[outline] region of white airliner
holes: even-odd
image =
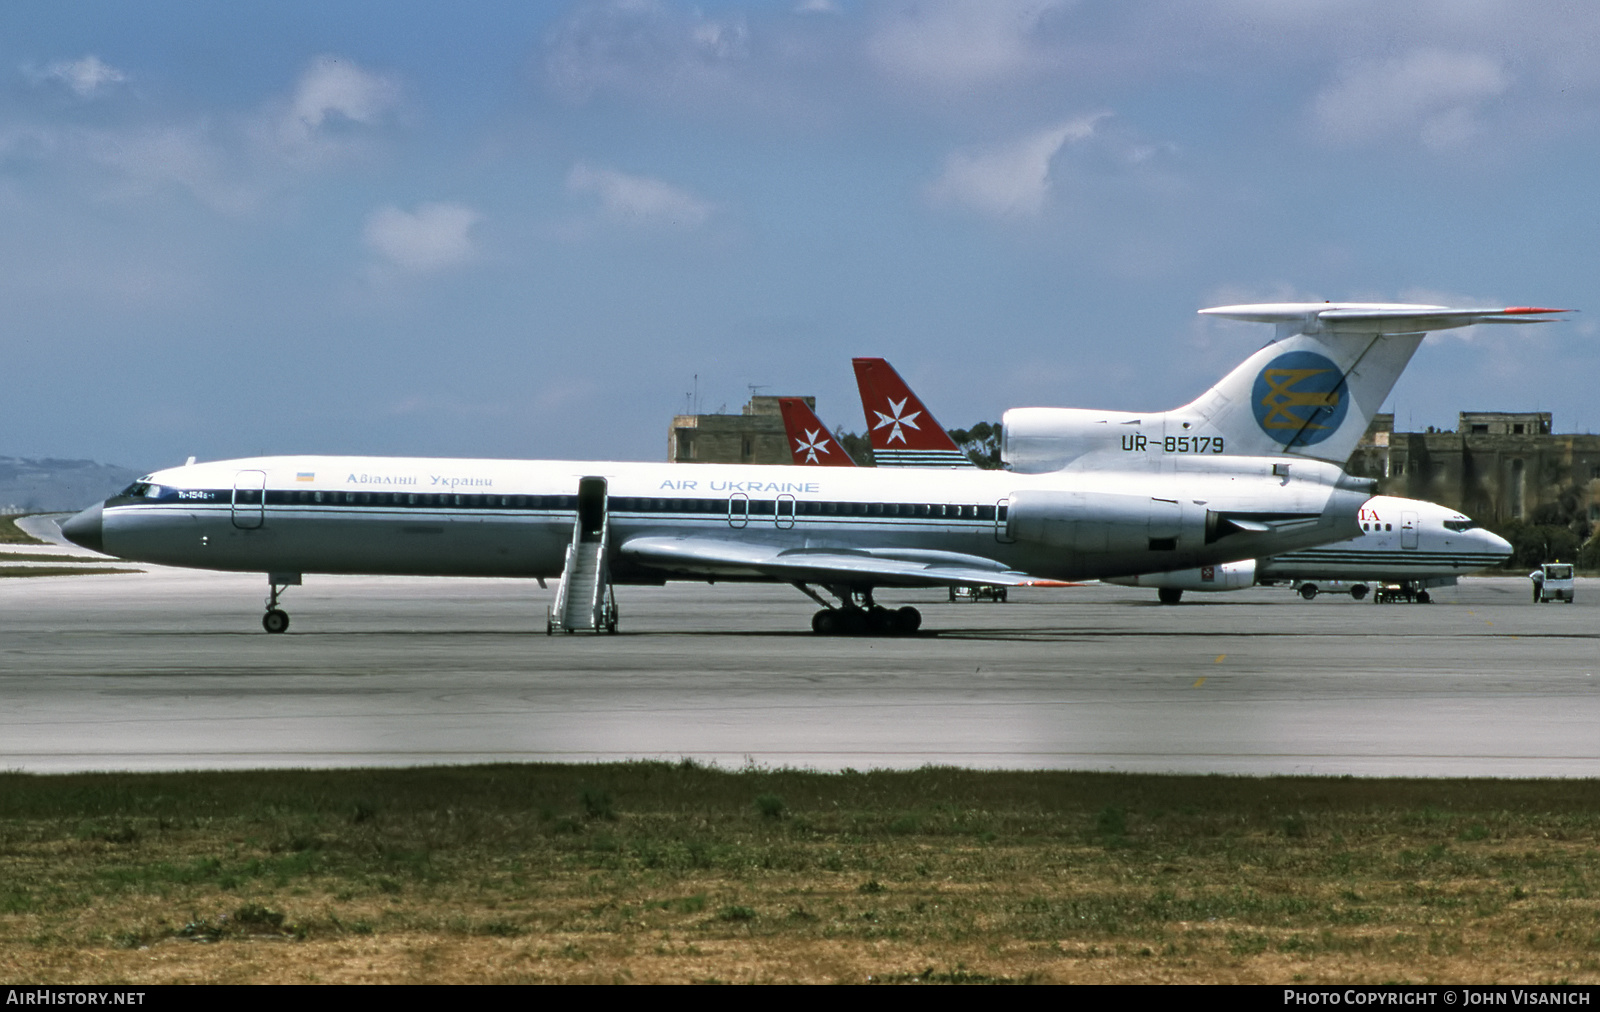
[[[1511,544],[1453,509],[1422,501],[1378,495],[1361,507],[1361,534],[1348,540],[1260,560],[1253,559],[1183,570],[1109,578],[1105,581],[1128,586],[1156,588],[1162,603],[1177,604],[1186,590],[1209,592],[1288,583],[1309,600],[1330,583],[1348,585],[1351,595],[1359,600],[1376,584],[1375,601],[1400,600],[1428,603],[1428,588],[1455,584],[1458,576],[1501,563],[1511,554]],[[922,429],[910,434],[909,450],[930,453],[955,446],[923,402],[884,359],[854,359],[860,396],[868,419],[898,410],[925,421]]]
[[[825,607],[812,619],[815,632],[911,633],[921,622],[915,609],[877,607],[872,594],[879,587],[1020,585],[1191,568],[1274,555],[1353,537],[1372,482],[1347,477],[1336,463],[1283,456],[1281,441],[1269,456],[1234,456],[1187,448],[1156,457],[1128,454],[1125,465],[1029,474],[975,470],[890,470],[855,468],[357,457],[267,457],[194,464],[158,471],[64,523],[63,534],[82,546],[137,561],[268,574],[269,596],[263,627],[281,633],[289,625],[277,596],[307,573],[560,577],[546,629],[616,629],[615,584],[658,584],[670,579],[789,582]],[[1240,446],[1271,427],[1247,413],[1214,410],[1205,422],[1212,438]],[[1403,360],[1379,382],[1353,372],[1351,386],[1377,395],[1347,415],[1375,411],[1400,371]],[[1274,375],[1282,366],[1268,357],[1256,379],[1295,391],[1305,378]],[[1260,307],[1229,307],[1229,315],[1252,320]],[[1338,397],[1342,384],[1317,399],[1319,412]],[[811,588],[815,584],[839,599],[834,607]]]
[[[1401,600],[1429,603],[1429,588],[1454,585],[1459,576],[1502,563],[1513,551],[1509,542],[1456,511],[1433,503],[1378,495],[1367,502],[1360,511],[1362,533],[1348,540],[1276,556],[1179,571],[1108,578],[1105,582],[1137,587],[1157,588],[1162,603],[1177,603],[1184,591],[1227,591],[1258,585],[1290,584],[1308,601],[1331,583],[1347,585],[1350,595],[1359,601],[1375,588],[1374,601]]]

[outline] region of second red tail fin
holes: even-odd
[[[781,397],[778,402],[795,465],[856,466],[854,462],[802,398]]]

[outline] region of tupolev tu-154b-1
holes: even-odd
[[[1133,575],[1269,556],[1355,536],[1373,482],[1347,477],[1336,462],[1288,454],[1274,427],[1291,418],[1302,432],[1351,424],[1380,405],[1416,345],[1403,325],[1457,326],[1500,318],[1545,319],[1556,310],[1442,310],[1437,307],[1384,307],[1341,318],[1340,335],[1366,320],[1369,351],[1348,363],[1330,353],[1305,361],[1260,352],[1230,374],[1193,416],[1211,445],[1230,443],[1230,453],[1212,452],[1193,438],[1171,453],[1122,455],[1123,466],[1072,467],[1032,474],[1001,471],[374,457],[284,456],[207,462],[160,470],[68,520],[61,529],[76,544],[125,559],[170,565],[268,574],[269,596],[262,626],[273,633],[289,627],[278,594],[311,573],[559,578],[545,630],[617,629],[615,586],[683,580],[789,582],[823,606],[811,623],[817,633],[911,634],[921,623],[916,608],[883,608],[873,598],[879,588],[1031,584]],[[1302,322],[1285,321],[1285,307],[1229,307],[1214,314],[1279,323],[1280,339],[1319,329],[1316,305],[1300,308]],[[1261,397],[1250,385],[1268,384],[1263,407],[1238,409]],[[1234,449],[1256,444],[1268,452],[1235,456]],[[1391,339],[1404,346],[1399,356],[1383,350]]]

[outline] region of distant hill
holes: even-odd
[[[0,456],[0,512],[62,512],[82,509],[116,492],[141,476],[143,472],[87,460],[17,458]]]

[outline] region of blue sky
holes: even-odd
[[[1160,410],[1190,399],[1270,337],[1263,327],[1197,318],[1195,309],[1232,302],[1319,299],[1573,306],[1591,312],[1545,328],[1476,328],[1430,337],[1391,399],[1401,426],[1453,426],[1457,410],[1553,410],[1559,431],[1595,430],[1600,211],[1600,5],[1530,0],[1112,2],[474,3],[11,3],[0,36],[0,326],[5,375],[0,454],[91,458],[143,469],[202,458],[302,452],[663,459],[668,422],[697,380],[703,409],[738,409],[750,392],[817,394],[823,419],[859,431],[850,356],[888,356],[947,425],[964,426],[1022,404]]]

